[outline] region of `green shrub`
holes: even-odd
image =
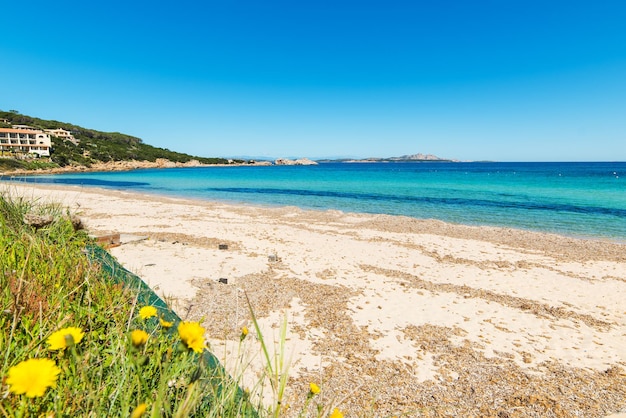
[[[71,131],[78,142],[77,144],[52,136],[52,146],[51,161],[59,166],[80,165],[89,167],[93,163],[102,162],[136,160],[153,162],[159,159],[166,159],[176,163],[184,163],[194,159],[204,164],[227,164],[229,160],[222,158],[212,158],[198,157],[153,146],[146,144],[139,138],[116,132],[103,132],[85,128],[68,123],[50,120],[45,120],[24,115],[14,111],[0,111],[0,119],[5,119],[14,124],[24,124],[41,129],[55,129],[60,128]],[[27,165],[24,169],[30,169]],[[7,166],[7,170],[11,168]]]
[[[127,416],[143,403],[151,416],[239,416],[255,412],[240,394],[238,386],[220,368],[209,369],[203,359],[169,332],[168,325],[156,317],[141,318],[136,292],[126,287],[111,284],[97,263],[92,263],[85,253],[85,248],[93,243],[84,231],[75,230],[76,222],[57,205],[38,206],[22,199],[10,198],[4,193],[0,198],[0,329],[0,372],[9,394],[0,407],[0,416]],[[32,218],[49,220],[35,227],[24,220]],[[138,342],[132,337],[139,333],[145,333],[147,341]]]

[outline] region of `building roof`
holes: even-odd
[[[0,127],[0,132],[17,133],[33,133],[42,134],[45,133],[41,130],[33,128],[25,129],[8,128],[4,128]]]

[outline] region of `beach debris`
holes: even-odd
[[[105,248],[109,248],[116,247],[121,245],[121,239],[119,233],[112,233],[114,234],[98,235],[99,236],[94,235],[90,235],[91,238],[95,239],[96,243],[103,246]]]
[[[150,238],[147,236],[130,234],[124,233],[120,233],[120,241],[121,245],[131,243],[148,240]]]
[[[222,243],[218,245],[218,249],[221,250],[228,250],[228,244],[224,244]]]
[[[218,282],[224,284],[228,284],[228,279],[226,278],[220,278],[219,277]]]
[[[268,261],[271,262],[277,262],[278,260],[278,259],[277,255],[273,254],[270,254],[268,257]]]

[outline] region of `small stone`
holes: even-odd
[[[25,214],[24,217],[24,223],[25,223],[36,228],[41,228],[48,225],[52,223],[54,219],[51,215],[43,215],[29,214]]]

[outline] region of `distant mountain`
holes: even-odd
[[[373,157],[361,159],[332,159],[316,160],[319,162],[342,162],[349,163],[372,162],[458,162],[459,160],[443,158],[430,154],[425,154],[417,153],[419,154],[405,155],[397,157]]]

